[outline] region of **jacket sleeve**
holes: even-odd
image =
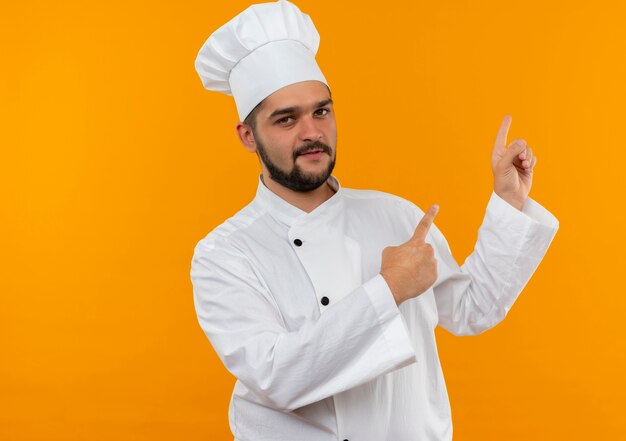
[[[267,291],[247,258],[233,248],[208,246],[201,241],[195,250],[191,268],[195,307],[200,325],[225,366],[253,394],[252,398],[266,406],[284,411],[290,411],[341,392],[414,362],[415,354],[403,321],[387,284],[380,275],[373,277],[327,309],[318,319],[305,322],[296,331],[287,331],[271,294]]]
[[[502,321],[543,258],[559,227],[559,222],[552,214],[531,198],[527,198],[522,211],[516,209],[493,192],[488,203],[475,247],[462,266],[458,266],[442,233],[433,224],[430,231],[438,264],[438,278],[433,287],[439,318],[439,325],[455,335],[473,335],[481,333]]]

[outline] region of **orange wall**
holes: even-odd
[[[0,235],[0,440],[228,440],[227,403],[234,381],[220,363],[196,321],[188,270],[196,241],[254,197],[259,167],[255,156],[242,149],[235,137],[236,110],[231,98],[204,91],[192,65],[198,50],[210,33],[249,4],[245,1],[111,1],[103,2],[5,2],[0,11]],[[438,331],[441,355],[452,404],[456,440],[551,440],[626,439],[623,421],[626,364],[625,297],[619,278],[624,270],[624,168],[625,36],[623,2],[455,1],[340,2],[301,0],[297,4],[314,19],[322,38],[318,60],[332,86],[338,119],[339,155],[335,173],[345,187],[372,188],[399,194],[425,208],[436,201],[441,207],[437,220],[460,264],[471,251],[492,185],[489,154],[503,114],[514,116],[509,138],[524,137],[539,158],[531,196],[560,218],[561,228],[540,267],[503,324],[481,336],[463,339]]]

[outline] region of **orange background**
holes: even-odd
[[[0,10],[1,71],[0,76],[0,440],[230,440],[226,411],[234,380],[220,363],[196,321],[189,272],[193,247],[203,236],[253,198],[259,169],[256,157],[240,147],[235,135],[236,111],[231,98],[204,90],[192,64],[207,35],[250,4],[246,1],[113,1],[101,2],[5,2]],[[624,290],[619,278],[624,273],[624,114],[626,66],[623,2],[467,1],[340,2],[301,0],[297,4],[313,18],[322,37],[318,61],[331,84],[338,121],[339,151],[335,173],[344,187],[381,189],[404,197],[425,208],[436,201],[441,207],[437,220],[460,264],[472,250],[492,185],[490,153],[502,117],[508,112],[514,117],[509,139],[524,137],[539,158],[531,196],[557,216],[562,226],[540,267],[503,323],[479,337],[454,337],[440,329],[437,334],[453,412],[455,440],[626,440],[623,420],[626,362]]]

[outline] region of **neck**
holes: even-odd
[[[262,173],[261,176],[261,180],[266,187],[282,199],[294,206],[308,213],[312,211],[335,194],[335,190],[333,190],[327,182],[315,189],[309,192],[300,192],[294,191],[277,183]]]

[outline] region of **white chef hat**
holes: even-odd
[[[215,31],[202,46],[195,61],[195,67],[206,89],[221,92],[234,97],[241,122],[263,99],[277,90],[288,85],[303,81],[315,80],[328,84],[315,60],[320,40],[319,35],[310,17],[300,11],[296,5],[284,0],[252,5]]]

